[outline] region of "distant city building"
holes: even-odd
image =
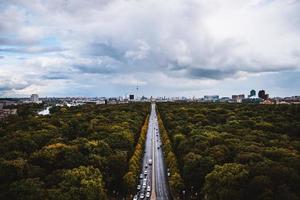
[[[265,97],[265,90],[260,90],[258,93],[258,97],[264,99]]]
[[[205,95],[203,100],[206,101],[214,102],[219,100],[219,96],[217,95]]]
[[[9,100],[0,100],[0,109],[2,104],[2,108],[6,106],[17,105],[18,104],[17,101]]]
[[[118,104],[119,100],[117,98],[113,97],[111,98],[109,98],[107,104]]]
[[[257,104],[261,103],[263,100],[260,98],[251,97],[243,99],[242,98],[242,103],[246,103]]]
[[[266,95],[265,90],[260,90],[258,93],[258,97],[262,99],[267,100],[269,98],[269,94],[267,94]]]
[[[39,97],[38,94],[32,94],[30,98],[31,103],[32,102],[36,102],[35,103],[39,101]]]
[[[100,100],[96,101],[97,106],[99,104],[106,104],[106,101],[104,100]]]
[[[256,91],[255,90],[251,90],[250,92],[250,96],[249,94],[248,97],[252,97],[256,96]]]
[[[232,95],[232,99],[234,102],[241,103],[244,98],[245,100],[245,95],[244,94],[240,94],[238,95]]]
[[[134,100],[134,95],[132,94],[129,95],[129,100]]]
[[[286,97],[283,99],[285,102],[294,103],[300,103],[300,96],[293,96],[291,97]]]
[[[225,102],[229,102],[230,100],[230,98],[228,97],[222,97],[220,100],[220,102],[225,103]]]
[[[268,99],[263,101],[262,100],[261,104],[274,104],[276,103]]]

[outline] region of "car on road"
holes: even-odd
[[[137,185],[137,190],[140,190],[141,189],[141,185]]]
[[[133,199],[134,200],[138,200],[138,196],[136,194]]]
[[[147,192],[146,195],[147,198],[150,198],[150,192]]]
[[[146,182],[143,182],[142,188],[145,189],[146,187]]]
[[[148,168],[148,166],[149,165],[145,164],[145,168]]]
[[[143,182],[142,188],[145,189],[146,188],[147,178],[146,180],[144,177]]]
[[[152,165],[152,159],[149,159],[148,164],[151,165]]]
[[[143,178],[143,174],[140,174],[140,178],[142,179]]]
[[[144,199],[145,196],[144,193],[141,193],[140,195],[140,199]]]
[[[150,192],[151,191],[151,187],[149,186],[147,186],[147,192]]]
[[[145,169],[144,174],[147,175],[148,171],[146,170]]]

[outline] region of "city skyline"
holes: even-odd
[[[9,1],[0,1],[0,97],[27,97],[33,94],[62,97],[67,96],[121,96],[135,92],[138,83],[140,95],[151,96],[174,96],[201,97],[205,95],[230,96],[234,94],[248,94],[251,89],[259,90],[264,89],[271,97],[300,95],[300,5],[299,1],[259,0],[242,1],[232,0],[224,2],[219,0],[207,1],[157,1],[153,0],[137,1],[114,0],[66,1],[61,0],[51,1],[32,0],[28,1],[15,0]]]

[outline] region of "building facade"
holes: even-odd
[[[32,94],[30,98],[30,101],[33,102],[38,102],[39,101],[39,97],[38,94]]]

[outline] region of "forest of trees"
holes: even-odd
[[[37,116],[37,110],[42,109],[41,105],[33,104],[22,105],[18,106],[18,115],[10,117],[4,121],[0,122],[0,199],[22,199],[26,200],[53,199],[64,200],[75,199],[118,199],[133,192],[138,178],[147,129],[147,120],[151,106],[147,103],[133,103],[122,105],[94,105],[90,104],[74,107],[55,107],[51,109],[51,114],[46,116]],[[300,105],[266,105],[232,104],[170,103],[158,103],[159,123],[167,165],[171,173],[169,180],[173,195],[188,199],[230,200],[241,199],[287,199],[292,200],[300,199]]]
[[[141,129],[145,129],[144,124],[149,111],[150,105],[145,103],[133,103],[121,105],[85,105],[74,107],[55,107],[51,109],[51,115],[45,116],[38,116],[36,111],[42,107],[32,104],[18,106],[18,114],[0,123],[0,199],[52,199],[65,200],[73,199],[120,199],[128,190],[123,178],[129,169],[129,161],[141,152],[137,150]]]
[[[178,162],[179,170],[184,183],[184,188],[181,192],[185,199],[233,200],[237,199],[254,200],[264,199],[293,200],[300,199],[300,105],[267,105],[233,104],[175,103],[159,103],[158,108]]]

